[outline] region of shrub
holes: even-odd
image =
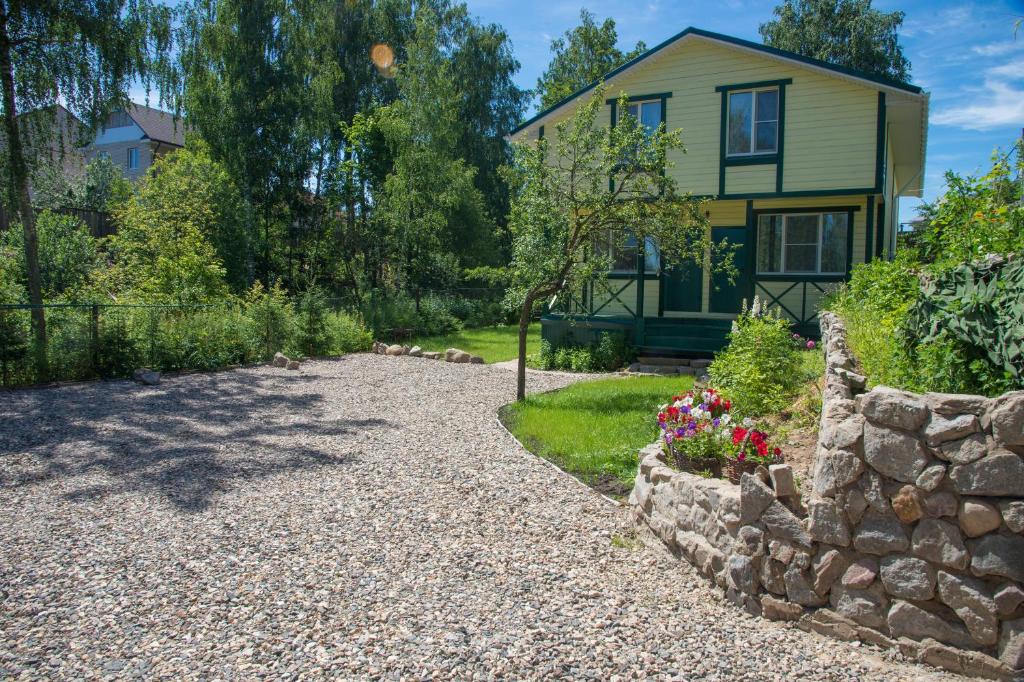
[[[373,335],[362,323],[359,318],[344,312],[333,312],[328,314],[325,321],[329,342],[326,352],[330,355],[338,355],[369,350],[373,343]]]
[[[602,333],[597,343],[588,346],[572,345],[563,346],[556,349],[546,340],[541,340],[540,351],[537,356],[531,359],[531,366],[544,370],[557,370],[581,372],[612,371],[620,368],[628,361],[631,351],[622,334]]]
[[[250,325],[250,335],[258,341],[260,355],[264,360],[272,357],[274,353],[279,351],[288,354],[297,354],[298,346],[298,322],[295,310],[283,289],[277,283],[268,290],[260,282],[256,282],[245,294],[243,306]]]
[[[325,355],[329,344],[329,335],[327,325],[328,306],[325,293],[317,288],[309,288],[299,296],[297,306],[299,337],[298,342],[300,350],[307,356]]]
[[[717,355],[708,370],[712,385],[731,396],[737,411],[744,416],[759,416],[784,408],[793,397],[802,383],[799,351],[794,348],[789,323],[772,313],[761,314],[759,302],[755,297],[754,307],[737,318],[729,338],[729,345]]]

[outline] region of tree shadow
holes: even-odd
[[[391,427],[385,419],[338,415],[304,375],[271,375],[242,370],[172,378],[155,387],[142,387],[128,381],[104,382],[0,393],[0,491],[57,484],[66,500],[85,502],[120,493],[138,493],[161,496],[180,510],[199,513],[210,506],[217,494],[285,472],[347,466],[356,461],[349,447],[358,433]]]

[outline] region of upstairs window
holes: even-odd
[[[850,227],[848,213],[807,213],[808,214],[760,215],[758,221],[757,248],[757,271],[761,274],[815,274],[836,275],[845,273],[847,268],[847,246]]]
[[[654,132],[662,122],[662,102],[659,98],[658,100],[631,102],[627,105],[626,110],[623,114],[627,114],[636,119],[642,124],[649,134]]]
[[[138,168],[139,159],[138,148],[127,148],[127,168],[133,170]]]
[[[728,156],[748,156],[777,153],[778,145],[779,92],[778,87],[730,92],[728,98]]]

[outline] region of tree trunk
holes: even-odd
[[[46,324],[43,303],[38,255],[38,240],[34,213],[31,206],[28,171],[22,147],[17,116],[14,77],[10,41],[7,31],[7,15],[0,15],[0,79],[2,83],[4,110],[4,125],[7,141],[9,173],[9,199],[16,202],[24,233],[24,242],[29,301],[32,305],[31,316],[33,333],[35,341],[35,361],[38,378],[44,382],[48,378]]]
[[[518,337],[517,389],[517,401],[525,400],[526,392],[526,357],[528,329],[532,313],[532,309],[535,299],[532,295],[527,295],[520,314]]]

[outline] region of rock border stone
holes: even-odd
[[[795,621],[799,627],[839,638],[896,648],[908,658],[960,673],[994,679],[1024,679],[1024,390],[989,399],[983,396],[930,393],[919,395],[881,385],[865,392],[866,379],[855,372],[856,362],[845,341],[845,328],[835,314],[819,314],[826,368],[818,446],[811,482],[800,492],[783,470],[768,475],[744,474],[739,486],[670,469],[659,442],[643,448],[629,506],[636,521],[648,527],[668,548],[713,580],[737,606],[769,619]]]

